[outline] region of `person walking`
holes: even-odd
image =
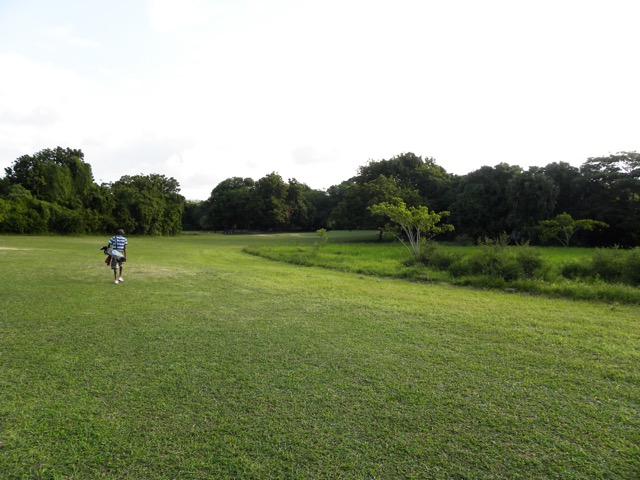
[[[111,261],[110,265],[114,274],[114,283],[117,284],[124,281],[122,274],[124,261],[126,261],[126,247],[128,243],[126,236],[125,238],[123,229],[118,229],[113,237],[110,238],[108,244],[112,251],[111,256]]]

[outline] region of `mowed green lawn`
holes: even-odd
[[[266,242],[314,243],[316,235],[228,236],[211,234],[158,238],[131,238],[124,284],[114,285],[100,248],[107,238],[0,236],[0,478],[6,479],[397,478],[541,479],[640,478],[640,306],[570,301],[379,278],[274,262],[242,252],[244,245]]]

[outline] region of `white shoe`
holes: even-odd
[[[119,282],[123,282],[125,280],[121,277],[119,277],[118,280]]]
[[[118,284],[119,282],[120,281],[116,280],[115,279],[114,284]]]

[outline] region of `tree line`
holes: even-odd
[[[531,167],[526,170],[518,166],[501,163],[492,167],[486,166],[464,175],[450,174],[432,158],[423,158],[412,153],[404,153],[387,160],[371,161],[359,168],[355,176],[325,191],[312,189],[292,179],[286,182],[274,172],[257,181],[236,177],[225,180],[214,188],[208,200],[201,202],[186,202],[184,226],[189,229],[226,230],[270,229],[275,230],[354,229],[378,229],[384,224],[384,216],[373,207],[379,203],[402,201],[408,208],[424,206],[433,212],[448,212],[447,222],[455,228],[439,238],[473,242],[481,238],[498,238],[506,233],[513,242],[541,243],[555,241],[549,233],[549,222],[555,222],[561,229],[571,217],[571,235],[586,225],[600,228],[585,228],[574,237],[573,244],[592,246],[640,246],[640,153],[622,152],[608,157],[590,158],[579,168],[564,162],[551,163],[544,167]]]
[[[186,201],[175,179],[157,175],[124,177],[111,184],[97,185],[81,151],[58,148],[18,158],[0,181],[0,231],[22,233],[71,233],[102,232],[120,226],[130,233],[153,235],[178,233],[182,230],[242,231],[257,230],[286,231],[314,231],[320,229],[378,229],[385,223],[384,217],[371,206],[400,200],[408,207],[425,207],[434,212],[448,212],[447,222],[455,228],[440,235],[443,239],[474,242],[480,238],[495,238],[507,234],[513,242],[545,243],[554,240],[542,227],[550,221],[565,222],[568,218],[577,220],[570,225],[585,225],[584,218],[601,227],[571,233],[573,244],[589,246],[640,246],[640,153],[622,152],[604,157],[589,158],[578,168],[561,161],[527,169],[505,163],[483,167],[462,176],[449,173],[432,158],[406,153],[387,159],[372,161],[358,168],[355,176],[325,190],[313,189],[295,179],[285,180],[275,171],[259,179],[233,177],[220,182],[205,201]]]
[[[116,228],[123,228],[127,233],[149,235],[162,235],[179,233],[182,228],[182,217],[185,199],[179,192],[179,184],[175,179],[156,174],[121,177],[118,181],[99,185],[94,182],[91,166],[84,161],[84,155],[81,150],[57,147],[43,150],[33,155],[21,156],[5,169],[5,175],[0,181],[0,233],[46,234],[50,233],[71,234],[112,232]]]

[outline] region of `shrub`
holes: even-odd
[[[591,265],[592,275],[600,278],[606,281],[611,282],[621,281],[623,279],[625,267],[623,257],[618,249],[597,249],[592,258]]]
[[[506,232],[502,232],[499,236],[495,237],[490,237],[486,236],[482,237],[479,237],[477,241],[478,245],[485,246],[490,246],[505,247],[509,245],[510,241],[510,236]]]
[[[487,275],[493,277],[501,278],[508,281],[518,279],[521,275],[521,270],[515,257],[512,250],[497,246],[484,246],[479,252],[472,256],[471,263],[472,273],[480,275]]]
[[[563,277],[573,280],[580,279],[593,281],[600,280],[612,283],[624,283],[632,285],[640,285],[640,247],[637,247],[631,251],[627,252],[616,248],[610,249],[598,249],[593,253],[590,263],[583,263],[575,261],[562,266],[560,272]]]
[[[460,279],[471,274],[471,266],[470,257],[460,257],[450,265],[449,269],[448,269],[452,276]]]
[[[460,259],[460,255],[450,252],[437,251],[429,260],[428,265],[432,266],[437,269],[442,270],[448,270],[451,266],[453,264]]]
[[[432,242],[428,242],[423,248],[417,258],[418,262],[426,266],[441,270],[445,270],[449,269],[451,265],[460,259],[461,255],[456,253],[443,251],[438,248],[436,244]]]
[[[544,264],[541,253],[537,250],[533,249],[527,245],[523,245],[516,248],[515,251],[516,261],[520,267],[523,278],[532,278],[541,274],[544,268]]]
[[[572,261],[572,262],[562,265],[560,272],[563,277],[568,279],[575,280],[581,278],[589,278],[592,274],[592,270],[590,265],[585,263],[576,261]]]
[[[541,254],[527,245],[516,247],[504,247],[499,243],[489,244],[485,243],[479,251],[467,258],[451,258],[449,269],[450,273],[455,277],[475,275],[497,278],[507,281],[512,281],[523,278],[533,278],[541,274],[544,266]]]
[[[624,263],[624,275],[626,282],[632,285],[640,285],[640,247],[635,247],[629,254],[627,259]]]
[[[325,247],[328,243],[328,234],[326,230],[327,229],[322,228],[318,230],[317,229],[316,233],[320,238],[314,243],[314,247],[313,254],[314,256],[318,254],[321,248]]]
[[[478,275],[471,278],[467,277],[467,286],[472,286],[477,288],[498,289],[503,289],[508,285],[504,278],[498,276],[492,275]]]

